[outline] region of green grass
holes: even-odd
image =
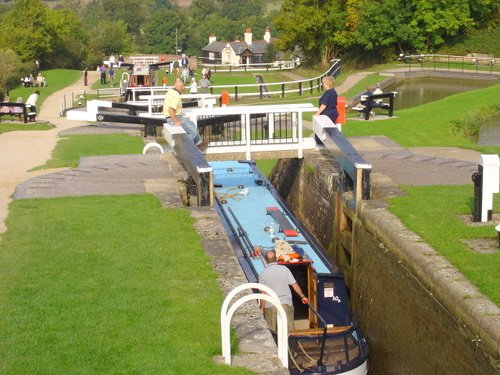
[[[249,374],[249,371],[214,364],[211,356],[221,354],[219,324],[219,316],[222,297],[215,274],[202,248],[188,211],[162,208],[160,202],[151,195],[131,195],[127,196],[69,198],[13,201],[7,224],[9,229],[0,243],[0,372],[5,375],[36,374]]]
[[[258,160],[257,159],[256,164],[259,169],[264,176],[269,177],[270,173],[277,162],[277,159],[261,159],[263,160]]]
[[[42,74],[46,77],[47,87],[42,87],[26,88],[23,86],[19,86],[9,92],[9,97],[11,101],[16,101],[17,97],[22,97],[24,102],[26,101],[29,96],[36,90],[40,91],[40,95],[37,102],[37,109],[41,106],[46,98],[53,93],[58,91],[71,84],[75,83],[80,78],[82,73],[76,70],[60,69],[54,69],[52,70],[43,71]]]
[[[500,271],[500,252],[493,254],[482,254],[472,251],[460,240],[467,239],[489,239],[497,242],[497,234],[494,228],[496,224],[492,223],[482,226],[467,226],[460,218],[460,214],[472,217],[473,197],[473,189],[472,184],[468,186],[438,186],[402,187],[407,194],[403,197],[391,198],[389,210],[401,219],[405,226],[419,235],[440,254],[444,256],[478,287],[487,296],[500,306]],[[495,194],[493,212],[500,212],[500,195]]]
[[[387,78],[379,74],[373,73],[361,80],[357,83],[351,88],[342,94],[348,100],[354,96],[358,95],[366,91],[368,86],[373,87],[374,85],[383,81]]]
[[[343,133],[348,136],[384,135],[405,147],[458,147],[477,150],[488,153],[500,153],[500,147],[494,146],[480,146],[461,134],[454,131],[456,121],[466,118],[471,111],[488,110],[497,104],[500,96],[500,84],[483,89],[461,93],[417,107],[396,111],[396,118],[378,121],[349,121],[343,128]]]
[[[144,145],[142,138],[125,134],[112,134],[110,135],[73,135],[62,138],[58,141],[56,148],[53,152],[52,159],[48,160],[46,164],[36,169],[68,167],[74,167],[78,166],[80,157],[85,156],[113,155],[134,154],[142,153]]]
[[[53,128],[53,125],[45,123],[26,123],[28,124],[20,123],[0,123],[0,134],[7,132],[15,131],[19,131],[34,130],[32,131],[47,130]],[[15,120],[18,121],[17,117]]]

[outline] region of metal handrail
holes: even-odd
[[[322,339],[321,343],[320,356],[318,363],[318,366],[323,366],[324,349],[325,347],[327,331],[327,324],[325,320],[323,318],[311,304],[307,303],[307,305],[312,312],[319,318],[324,327]]]

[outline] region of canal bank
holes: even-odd
[[[338,192],[339,170],[334,159],[326,152],[308,152],[303,160],[291,159],[280,161],[273,173],[273,182],[296,214],[328,252],[329,256],[341,267],[349,287],[354,311],[359,314],[362,327],[370,346],[370,375],[401,374],[499,374],[500,309],[488,299],[445,259],[439,255],[418,236],[406,229],[400,221],[386,209],[385,198],[402,194],[394,181],[427,181],[437,177],[452,184],[469,184],[471,170],[478,167],[474,162],[433,156],[423,156],[393,145],[392,156],[389,144],[369,136],[363,140],[357,140],[359,150],[363,151],[363,144],[370,146],[364,150],[368,161],[376,163],[376,158],[384,161],[387,174],[372,173],[373,199],[362,203],[356,213],[345,207]],[[374,141],[379,143],[378,158]]]

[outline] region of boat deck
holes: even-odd
[[[230,161],[221,161],[219,162],[209,162],[213,169],[215,192],[220,205],[231,225],[244,231],[250,241],[247,255],[255,271],[259,273],[263,271],[265,267],[262,255],[254,252],[250,252],[250,248],[261,248],[263,252],[276,248],[273,239],[285,240],[302,256],[301,260],[296,259],[290,262],[295,263],[312,262],[316,273],[331,273],[331,267],[314,250],[308,238],[302,233],[294,219],[283,211],[279,202],[270,192],[261,176],[255,172],[252,165],[246,162]],[[231,215],[231,211],[238,212],[237,220]]]

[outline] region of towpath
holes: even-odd
[[[84,86],[82,77],[79,81],[70,86],[47,97],[40,109],[36,120],[52,123],[56,127],[47,131],[29,131],[7,132],[0,135],[0,234],[6,231],[5,221],[8,215],[8,207],[16,185],[36,176],[47,173],[47,170],[31,171],[35,167],[42,165],[51,158],[51,154],[57,142],[59,131],[80,125],[63,117],[59,117],[60,107],[60,101],[63,94],[81,90]],[[98,79],[97,72],[89,72],[89,77],[91,81]]]

